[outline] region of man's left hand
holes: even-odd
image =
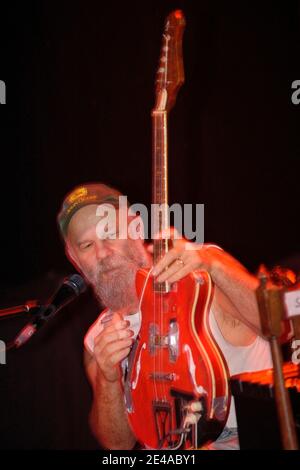
[[[173,240],[173,246],[154,267],[151,274],[155,277],[157,282],[162,282],[167,281],[171,283],[178,281],[188,274],[198,269],[209,270],[210,267],[211,257],[208,253],[204,244],[200,246],[189,242],[183,239]],[[153,252],[153,246],[148,249]],[[217,247],[216,250],[220,250]]]

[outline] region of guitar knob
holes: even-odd
[[[184,422],[184,427],[186,427],[190,425],[194,425],[197,424],[198,419],[196,414],[192,413],[190,413],[186,415]]]
[[[184,428],[185,428],[191,425],[196,425],[201,417],[201,414],[197,413],[188,413],[185,418],[184,421]]]
[[[194,401],[196,402],[192,402],[189,406],[189,411],[194,413],[198,413],[203,411],[203,406],[201,402],[199,401]]]

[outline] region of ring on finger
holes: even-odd
[[[184,266],[185,263],[184,262],[181,257],[178,257],[175,262],[177,263],[175,264],[182,266],[180,267]]]

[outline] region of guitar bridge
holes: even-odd
[[[171,382],[177,379],[177,375],[174,373],[169,373],[155,372],[150,374],[150,379],[156,381],[156,380],[159,381]]]

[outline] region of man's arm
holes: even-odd
[[[95,343],[94,354],[92,355],[85,351],[84,361],[87,375],[93,390],[93,402],[90,414],[90,425],[95,436],[101,445],[106,448],[113,449],[128,450],[133,448],[137,441],[130,428],[125,407],[123,389],[121,381],[120,368],[120,362],[128,355],[132,341],[131,338],[131,333],[128,329],[128,322],[119,320],[108,325],[95,339]]]
[[[257,334],[261,335],[261,327],[258,306],[256,298],[256,289],[259,283],[256,277],[249,273],[244,266],[240,264],[237,260],[227,253],[216,248],[212,247],[208,247],[202,261],[202,256],[200,250],[200,262],[205,264],[215,284],[226,297],[228,308],[227,313],[237,320],[241,321]]]

